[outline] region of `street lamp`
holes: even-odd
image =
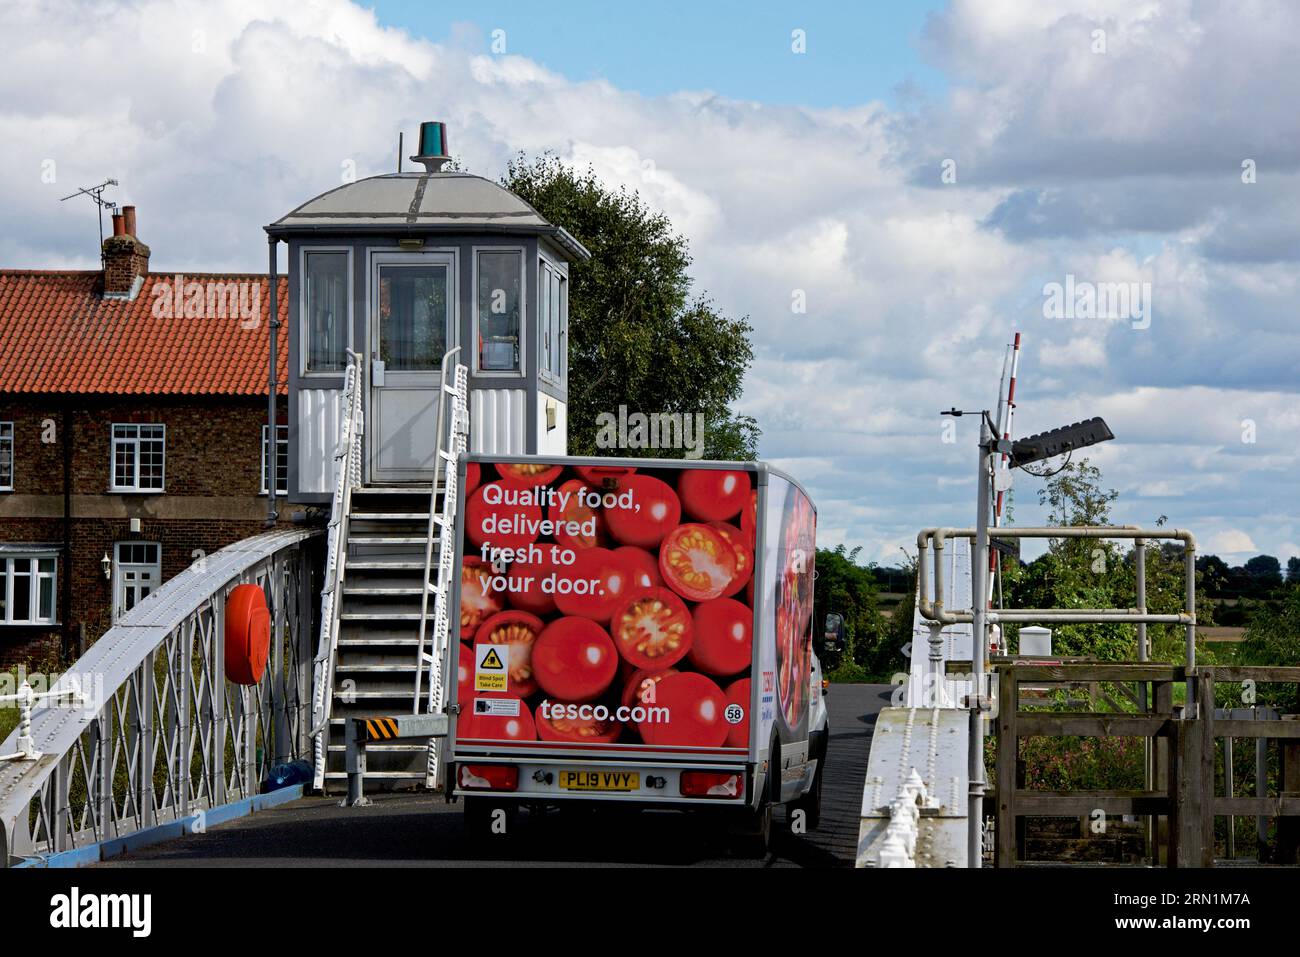
[[[101,560],[101,566],[103,569],[105,580],[111,579],[112,569],[112,562],[106,551]]]
[[[1033,462],[1056,456],[1063,453],[1113,439],[1114,435],[1101,417],[1094,417],[1084,421],[1012,441],[1010,452],[1010,467],[1015,468]]]

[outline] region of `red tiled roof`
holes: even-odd
[[[253,274],[184,274],[185,285],[197,282],[214,315],[165,318],[175,275],[149,272],[134,301],[103,299],[101,271],[0,270],[0,392],[19,393],[174,394],[266,395],[269,296],[266,277]],[[286,394],[288,343],[288,279],[280,277],[278,288],[279,340],[278,370],[279,394]],[[258,322],[240,320],[237,299],[232,298],[222,318],[219,297],[207,298],[207,288],[219,283],[243,283],[245,309],[258,315]]]

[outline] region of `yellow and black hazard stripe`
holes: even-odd
[[[396,718],[385,717],[364,718],[368,739],[374,740],[398,738],[398,723]]]

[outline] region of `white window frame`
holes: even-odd
[[[147,423],[111,423],[110,431],[109,492],[116,493],[162,494],[166,487],[166,425],[162,423],[149,422]],[[161,437],[163,457],[161,483],[158,487],[141,487],[139,483],[140,477],[140,442],[145,441],[156,441],[156,438],[141,439],[138,430],[142,427],[158,428],[162,430]],[[123,445],[131,445],[135,446],[134,485],[118,485],[116,469],[117,449]],[[136,429],[135,437],[118,437],[118,429]]]
[[[567,270],[561,269],[558,263],[544,254],[539,253],[537,274],[538,302],[537,316],[539,333],[537,359],[539,379],[554,386],[564,388],[567,382],[568,309],[567,304],[569,276]],[[560,312],[558,317],[551,317],[549,305],[549,284],[543,283],[547,270],[560,285],[559,306]],[[544,343],[553,321],[555,336],[552,346],[555,358],[555,371],[547,369],[544,360]],[[543,302],[546,302],[548,325],[544,329],[541,323]]]
[[[354,330],[354,248],[350,246],[332,245],[303,245],[299,250],[298,314],[299,344],[298,357],[299,377],[306,379],[342,379],[346,370],[346,352],[344,359],[344,367],[336,371],[322,370],[308,371],[309,339],[310,326],[307,314],[307,257],[313,253],[346,253],[347,259],[345,296],[347,307],[345,351],[355,351]]]
[[[147,594],[137,597],[133,607],[158,590],[162,583],[162,565],[161,544],[156,542],[138,541],[114,542],[113,561],[112,604],[112,621],[116,622],[126,613],[125,602],[126,592],[128,587],[124,572],[130,572],[137,575],[144,574],[146,578],[136,580],[130,587],[138,588],[145,585],[149,587]],[[155,560],[151,562],[130,562],[122,560],[122,548],[145,546],[154,548]]]
[[[0,586],[4,596],[4,608],[0,620],[0,626],[47,626],[58,625],[58,552],[46,550],[34,550],[30,552],[0,554],[0,570],[3,574]],[[13,583],[13,568],[15,563],[28,563],[28,572],[31,577],[29,596],[28,619],[14,620]],[[40,605],[40,583],[42,579],[49,579],[51,583],[50,591],[51,597],[50,614],[48,618],[39,617]],[[54,571],[47,574],[39,571],[39,561],[52,560],[54,564]]]
[[[526,377],[527,367],[528,320],[527,250],[524,246],[502,245],[473,245],[471,249],[471,287],[473,372],[475,376],[494,378],[517,379]],[[480,367],[479,338],[480,323],[479,315],[478,277],[479,254],[484,253],[516,253],[518,257],[520,271],[519,336],[518,352],[519,356],[519,368],[515,370],[485,370]]]
[[[277,496],[288,494],[288,487],[289,425],[276,423],[276,462]],[[267,480],[268,473],[266,459],[268,427],[264,422],[261,427],[260,438],[260,454],[261,468],[260,495],[268,495]],[[283,485],[279,472],[280,451],[283,450],[284,464]]]
[[[9,468],[9,474],[6,482],[3,473],[0,473],[0,492],[12,492],[14,488],[16,463],[15,458],[15,426],[13,421],[0,421],[0,453],[7,448]]]

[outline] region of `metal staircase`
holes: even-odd
[[[317,660],[313,731],[317,733],[315,787],[321,790],[345,789],[345,719],[440,710],[447,641],[446,606],[452,559],[443,560],[443,538],[454,552],[454,541],[440,531],[455,524],[455,462],[468,428],[464,366],[452,364],[458,349],[444,357],[438,424],[437,468],[431,485],[373,486],[361,484],[361,365],[349,364],[338,458],[340,479],[331,514],[329,558],[322,600],[320,651]],[[407,740],[369,744],[365,784],[367,792],[437,784],[437,751],[432,742]],[[446,411],[451,399],[450,429]],[[437,546],[439,563],[431,561]],[[427,668],[428,685],[421,681]]]
[[[345,557],[346,575],[342,585],[334,669],[326,783],[344,782],[344,718],[411,712],[421,612],[423,571],[430,496],[427,489],[415,487],[362,487],[353,491]],[[366,787],[374,790],[403,784],[423,785],[427,746],[421,742],[400,741],[369,746]]]

